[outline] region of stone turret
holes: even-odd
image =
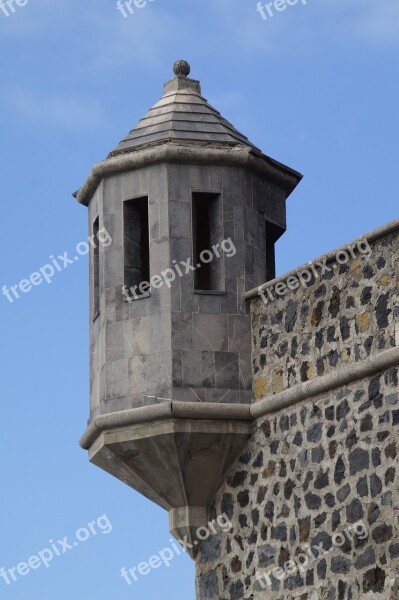
[[[104,227],[112,238],[112,244],[93,251],[90,262],[91,328],[91,397],[89,426],[81,441],[91,461],[169,511],[171,530],[178,539],[186,535],[195,543],[195,529],[207,522],[207,509],[230,468],[234,464],[252,431],[250,404],[252,400],[251,343],[250,317],[243,293],[274,277],[274,244],[286,228],[285,200],[301,179],[300,174],[265,155],[203,98],[199,82],[189,78],[190,66],[183,60],[174,64],[175,77],[165,84],[163,96],[105,159],[97,165],[75,197],[88,208],[90,234]]]

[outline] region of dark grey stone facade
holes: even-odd
[[[399,484],[398,455],[399,403],[398,366],[392,366],[367,377],[361,377],[347,385],[330,386],[325,392],[257,420],[254,434],[218,494],[210,514],[226,513],[234,526],[230,534],[218,534],[217,540],[202,543],[197,560],[197,593],[199,599],[344,600],[397,600],[399,596]],[[370,243],[372,254],[366,258],[352,257],[346,265],[324,273],[322,277],[266,305],[260,297],[253,300],[251,308],[253,343],[254,392],[258,399],[277,397],[290,387],[294,390],[308,381],[337,376],[342,368],[372,360],[398,347],[399,317],[399,228],[398,224],[386,234],[382,233]],[[288,280],[284,277],[267,285],[274,288],[276,283]]]
[[[92,415],[143,406],[148,396],[190,401],[250,403],[252,396],[250,321],[244,292],[264,282],[266,274],[266,219],[277,224],[283,230],[285,226],[285,191],[238,167],[210,167],[198,165],[158,165],[105,178],[89,205],[89,217],[91,224],[100,214],[100,223],[113,238],[112,246],[101,249],[100,266],[100,314],[92,325]],[[123,246],[122,201],[141,196],[149,196],[149,207],[151,275],[160,274],[177,262],[192,260],[191,190],[221,193],[223,206],[223,239],[231,239],[236,251],[235,256],[214,259],[223,262],[223,291],[219,293],[195,293],[193,272],[176,277],[169,288],[166,284],[152,291],[150,296],[128,301],[123,297]]]

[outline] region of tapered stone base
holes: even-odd
[[[188,542],[188,544],[183,544],[190,556],[195,560],[201,539],[197,535],[197,531],[201,528],[208,530],[207,526],[208,516],[208,507],[185,506],[185,507],[176,508],[169,511],[169,529],[173,536],[180,542]]]
[[[178,540],[186,538],[194,546],[191,555],[195,557],[197,544],[196,531],[199,527],[207,525],[207,509],[228,472],[237,460],[252,432],[252,423],[248,420],[221,420],[173,418],[102,430],[89,449],[89,458],[92,463],[102,468],[170,512],[170,531]]]

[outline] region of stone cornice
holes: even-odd
[[[252,420],[251,412],[249,405],[201,403],[191,402],[168,401],[157,404],[113,413],[104,414],[95,417],[91,422],[88,428],[79,441],[81,448],[88,450],[102,431],[145,423],[165,420],[173,418],[182,419],[248,421]]]
[[[288,195],[293,191],[303,177],[300,173],[268,157],[262,153],[240,145],[232,146],[217,144],[213,145],[209,144],[189,143],[185,144],[169,141],[164,143],[146,147],[109,158],[95,165],[84,184],[74,195],[80,203],[87,206],[102,178],[119,173],[158,163],[174,163],[240,166],[249,169],[275,181],[285,189]]]

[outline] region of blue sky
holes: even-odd
[[[87,236],[86,211],[70,195],[87,177],[92,165],[106,155],[159,97],[174,61],[181,57],[191,62],[193,78],[201,79],[203,95],[268,155],[304,173],[304,179],[288,201],[288,231],[277,245],[277,269],[280,274],[397,217],[398,105],[399,3],[395,0],[309,0],[305,6],[300,2],[264,21],[256,9],[256,0],[154,0],[125,19],[112,0],[30,0],[7,17],[0,10],[1,112],[0,152],[3,206],[0,285],[14,285],[54,257],[73,250]],[[166,513],[91,464],[76,443],[88,418],[89,392],[88,367],[88,260],[84,257],[58,274],[50,285],[43,283],[13,303],[0,296],[3,406],[0,565],[10,569],[46,547],[51,539],[74,538],[75,531],[105,514],[113,525],[110,534],[98,534],[54,560],[49,568],[40,567],[8,586],[0,579],[0,596],[12,600],[62,600],[85,597],[151,600],[155,598],[194,600],[194,565],[187,556],[177,557],[169,568],[159,568],[129,588],[120,575],[121,566],[132,567],[170,544]]]

